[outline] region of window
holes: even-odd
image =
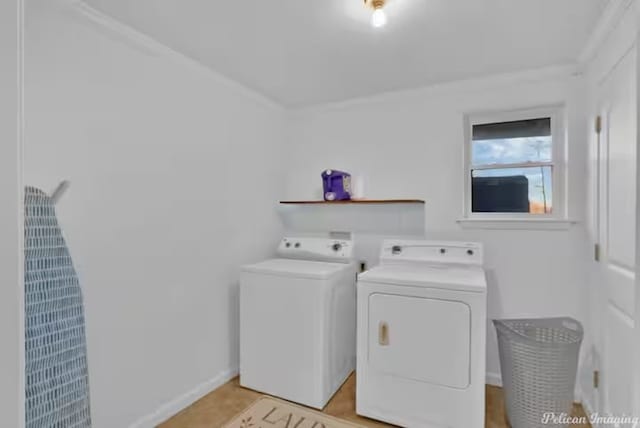
[[[563,164],[562,160],[563,148],[559,109],[540,109],[500,114],[471,116],[467,117],[466,170],[466,214],[468,218],[554,218],[563,217],[564,211],[562,200]]]

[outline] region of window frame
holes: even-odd
[[[464,119],[465,138],[464,145],[464,220],[509,221],[519,220],[524,221],[544,221],[565,220],[567,215],[565,191],[566,185],[566,141],[564,121],[564,105],[559,105],[506,111],[497,111],[465,114]],[[494,167],[483,166],[483,169],[504,169],[516,167],[525,167],[552,166],[552,212],[548,214],[502,212],[472,212],[472,171],[475,169],[472,164],[472,148],[473,126],[477,125],[544,118],[548,117],[551,121],[552,153],[551,162],[542,162],[503,164],[498,164]]]

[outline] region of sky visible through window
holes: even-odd
[[[473,141],[472,148],[472,166],[483,166],[511,164],[520,164],[532,162],[550,162],[552,158],[552,136],[539,136],[537,137],[527,137],[496,139],[478,140]],[[473,177],[527,176],[529,185],[530,212],[535,213],[550,213],[552,205],[552,166],[535,166],[531,167],[503,168],[474,170]]]

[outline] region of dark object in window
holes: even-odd
[[[527,213],[530,211],[529,202],[529,182],[526,176],[505,176],[501,177],[472,177],[472,212],[520,212]]]

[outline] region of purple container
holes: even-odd
[[[345,172],[334,170],[326,170],[322,173],[324,197],[324,200],[328,201],[349,200],[351,199],[351,175]]]

